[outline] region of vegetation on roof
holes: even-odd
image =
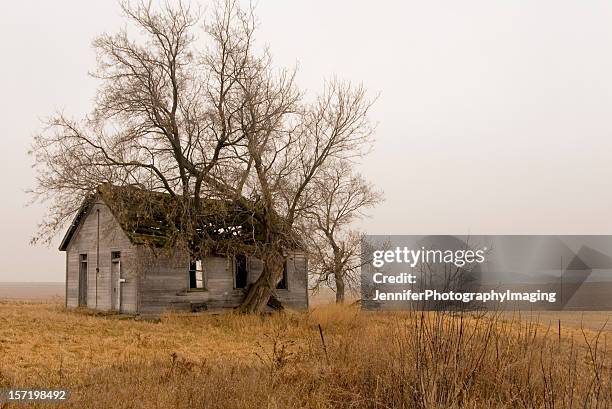
[[[146,244],[161,247],[174,245],[186,229],[194,229],[200,239],[199,243],[189,243],[196,247],[214,247],[218,249],[239,243],[250,245],[261,239],[261,230],[252,212],[222,200],[210,199],[204,200],[201,212],[195,217],[197,226],[184,226],[186,219],[183,214],[183,198],[179,197],[174,198],[170,195],[165,193],[149,191],[133,187],[120,187],[107,184],[99,186],[97,194],[106,203],[133,244]]]

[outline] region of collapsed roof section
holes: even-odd
[[[255,212],[227,201],[212,199],[204,199],[200,213],[195,217],[185,216],[186,207],[180,197],[174,197],[166,193],[150,191],[134,187],[120,187],[108,184],[99,185],[96,192],[86,197],[58,249],[65,252],[71,239],[95,202],[100,199],[107,205],[131,242],[136,245],[152,245],[156,247],[171,247],[187,231],[193,232],[199,243],[188,243],[199,248],[212,247],[216,250],[238,245],[253,245],[263,239],[261,225],[255,216]],[[255,203],[247,203],[255,208]]]

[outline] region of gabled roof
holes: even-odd
[[[99,185],[96,192],[86,197],[64,237],[58,250],[65,251],[83,219],[84,219],[95,202],[100,199],[106,204],[131,242],[136,245],[147,244],[159,247],[171,245],[181,230],[181,225],[180,209],[177,202],[169,194],[144,190],[139,188],[131,187],[120,187],[107,184]],[[227,202],[211,199],[206,199],[204,204],[202,214],[198,215],[197,228],[201,232],[203,237],[217,241],[228,240],[239,240],[244,243],[248,241],[256,241],[259,235],[256,221],[250,212],[235,207],[230,208]]]

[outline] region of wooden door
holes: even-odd
[[[87,301],[88,267],[87,254],[79,254],[79,281],[78,304],[80,306],[87,306]]]
[[[114,311],[121,311],[122,301],[122,291],[121,285],[122,281],[121,272],[121,253],[118,251],[113,251],[111,254],[111,309]]]
[[[111,290],[112,288],[111,297],[112,297],[111,304],[111,309],[114,311],[120,311],[121,306],[120,303],[120,262],[114,260],[111,264]]]

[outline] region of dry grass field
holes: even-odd
[[[212,315],[166,315],[158,322],[139,321],[111,315],[98,315],[85,311],[67,311],[60,304],[5,301],[0,303],[0,387],[19,387],[70,388],[72,395],[66,407],[83,408],[471,408],[612,408],[612,332],[563,326],[560,339],[557,327],[524,321],[507,314],[478,316],[441,314],[363,312],[354,307],[320,306],[307,313],[280,313],[268,316]],[[22,407],[51,407],[47,404],[29,404]],[[17,406],[0,404],[3,409]]]

